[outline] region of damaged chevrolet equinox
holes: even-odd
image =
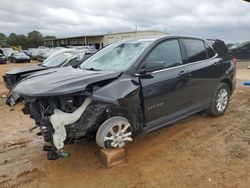
[[[211,41],[195,38],[176,36],[165,36],[163,37],[149,37],[120,41],[109,45],[87,59],[78,67],[67,67],[59,69],[47,70],[31,75],[17,84],[13,91],[14,95],[23,97],[25,105],[23,109],[24,114],[28,114],[35,120],[36,126],[40,128],[39,135],[42,135],[44,142],[44,149],[47,153],[48,159],[53,160],[65,156],[64,145],[78,142],[84,138],[95,138],[98,146],[102,148],[112,148],[123,147],[140,133],[148,133],[200,111],[206,111],[211,115],[216,117],[221,116],[225,113],[235,86],[236,61],[228,52],[224,42],[220,40]]]

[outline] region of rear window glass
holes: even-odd
[[[200,61],[203,60],[207,59],[207,55],[206,50],[204,44],[205,43],[201,40],[191,39],[184,39],[183,41],[185,45],[187,52],[187,63]]]
[[[207,52],[208,58],[211,58],[215,56],[215,52],[213,50],[209,45],[205,43],[205,45]]]

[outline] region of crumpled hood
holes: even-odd
[[[22,74],[23,74],[35,71],[43,70],[48,68],[49,67],[45,67],[37,65],[29,65],[31,66],[27,66],[19,68],[12,69],[7,72],[6,71],[6,75]]]
[[[14,92],[23,96],[32,97],[55,96],[68,94],[84,90],[89,84],[101,81],[118,77],[122,72],[108,71],[96,71],[77,69],[70,67],[63,67],[65,68],[50,69],[33,74],[17,84],[13,91]]]

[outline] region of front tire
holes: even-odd
[[[123,117],[119,116],[115,116],[108,119],[103,123],[102,124],[99,128],[96,135],[96,144],[102,148],[119,148],[124,147],[127,142],[132,141],[132,129],[131,125],[127,119]]]
[[[227,84],[225,83],[220,83],[217,88],[212,100],[210,108],[208,110],[208,114],[212,116],[217,117],[224,115],[228,107],[230,98],[230,90]]]

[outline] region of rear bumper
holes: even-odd
[[[7,60],[5,59],[0,59],[0,64],[6,64],[7,62]]]
[[[15,62],[18,63],[23,63],[30,62],[30,59],[16,59]]]

